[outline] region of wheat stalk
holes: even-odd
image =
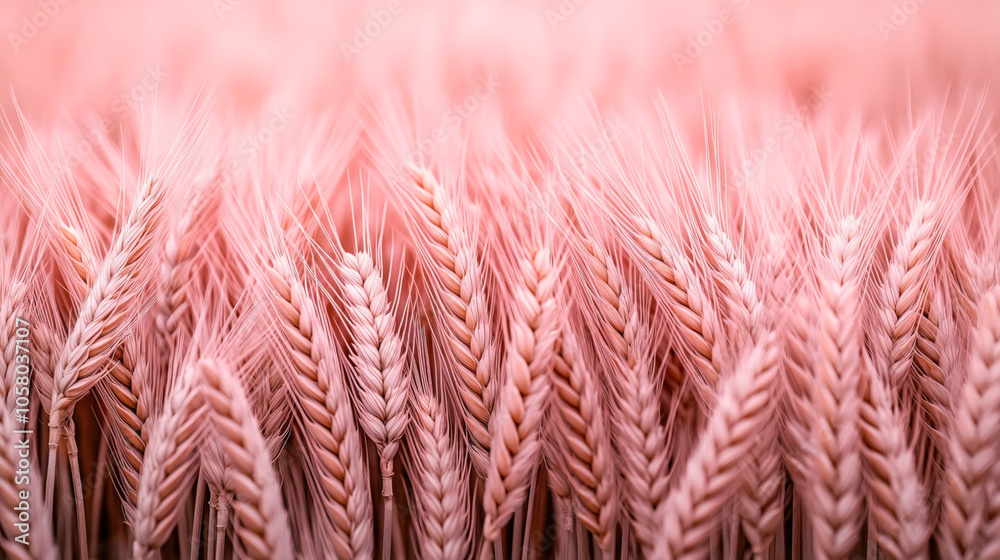
[[[363,455],[359,432],[355,422],[328,321],[319,314],[316,306],[288,259],[279,256],[266,269],[271,289],[270,296],[274,301],[293,367],[288,372],[288,382],[297,403],[298,418],[301,423],[305,446],[315,459],[307,464],[316,486],[320,505],[335,529],[330,536],[335,554],[343,558],[366,558],[372,555],[371,514],[368,474]]]
[[[475,241],[466,229],[464,220],[448,193],[426,169],[408,168],[415,187],[413,193],[418,203],[425,246],[421,254],[426,268],[434,273],[432,277],[436,290],[434,298],[443,327],[442,331],[448,343],[445,347],[452,357],[457,376],[454,384],[463,404],[463,415],[470,440],[470,450],[473,464],[480,475],[485,476],[490,454],[490,419],[493,411],[496,390],[491,384],[495,375],[493,347],[495,343],[483,274],[483,266],[476,250]]]
[[[767,335],[739,365],[732,375],[722,381],[716,407],[693,455],[688,459],[683,475],[657,510],[661,528],[656,538],[652,557],[668,559],[701,558],[707,553],[709,534],[726,500],[730,499],[741,481],[740,468],[755,444],[755,437],[761,430],[770,430],[768,418],[772,412],[771,391],[777,376],[779,361],[773,335]]]
[[[231,466],[236,498],[232,505],[238,523],[236,530],[242,550],[248,557],[261,560],[276,558],[292,558],[293,552],[287,515],[283,503],[279,482],[273,469],[265,441],[241,384],[231,372],[213,361],[203,359],[198,362],[202,391],[215,427],[222,437],[221,443],[226,459]]]
[[[505,377],[499,399],[499,408],[491,423],[493,441],[483,501],[485,514],[483,533],[486,540],[492,542],[499,537],[500,531],[526,499],[528,486],[540,458],[539,436],[550,390],[549,372],[553,362],[555,345],[558,335],[556,308],[556,279],[548,247],[541,246],[528,251],[516,264],[518,271],[512,285],[513,308],[510,320]]]
[[[207,558],[224,559],[225,539],[228,524],[228,509],[231,502],[234,489],[233,484],[232,468],[225,458],[224,453],[219,442],[207,437],[205,443],[199,454],[200,474],[204,479],[210,491],[209,504],[211,508],[208,527],[209,537],[206,550]]]
[[[993,288],[982,297],[977,314],[979,322],[967,371],[967,378],[957,401],[950,443],[950,460],[947,471],[947,490],[944,496],[944,509],[938,531],[938,541],[944,552],[955,558],[976,558],[975,546],[985,519],[990,490],[989,485],[996,479],[995,466],[1000,456],[1000,448],[996,441],[996,435],[1000,429],[1000,288]]]
[[[429,560],[463,559],[469,555],[471,529],[468,463],[463,452],[456,443],[453,433],[448,424],[448,415],[434,397],[424,394],[417,394],[413,408],[413,420],[408,432],[405,458],[412,486],[414,528],[422,558]]]

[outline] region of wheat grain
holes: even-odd
[[[859,416],[865,477],[871,492],[870,506],[876,525],[879,551],[894,559],[922,558],[928,556],[927,545],[930,534],[925,507],[927,497],[918,475],[912,450],[906,446],[904,421],[889,399],[884,382],[874,372],[862,370],[862,392],[864,396]]]
[[[408,403],[410,392],[410,377],[402,342],[395,331],[395,315],[383,284],[381,271],[377,268],[368,253],[360,252],[356,254],[343,253],[340,271],[349,329],[353,339],[353,351],[351,356],[357,375],[353,376],[357,399],[356,408],[362,429],[375,443],[380,456],[380,470],[382,477],[382,494],[385,499],[385,520],[383,532],[383,558],[388,560],[391,547],[391,533],[393,502],[394,459],[409,419]]]
[[[981,544],[978,551],[978,558],[982,560],[997,560],[1000,556],[1000,475],[995,468],[991,482],[987,487],[986,508],[984,519],[980,529],[979,540]]]
[[[994,288],[983,296],[977,312],[979,323],[969,363],[967,377],[956,406],[950,444],[950,460],[947,471],[947,491],[944,497],[944,507],[938,533],[938,541],[944,552],[954,558],[976,558],[974,548],[985,519],[989,487],[1000,452],[995,436],[1000,428],[1000,289]]]
[[[199,237],[204,241],[207,231],[203,224],[212,218],[220,203],[218,192],[220,178],[216,177],[200,187],[186,207],[185,211],[166,237],[163,255],[160,265],[160,277],[159,292],[156,304],[155,322],[159,354],[169,354],[184,335],[190,335],[191,324],[193,320],[190,291],[196,289],[194,285],[196,266],[195,256],[199,250]]]
[[[25,298],[29,288],[26,283],[16,280],[0,289],[0,376],[0,402],[5,403],[8,409],[12,410],[15,382],[17,375],[18,338],[16,334],[18,326],[18,318],[25,319]]]
[[[876,323],[867,331],[869,348],[872,354],[877,374],[894,388],[901,388],[909,373],[916,347],[921,312],[929,303],[928,287],[926,281],[937,251],[939,225],[934,204],[923,201],[916,205],[908,226],[895,246],[885,276],[882,288],[879,292],[872,311]]]
[[[136,507],[139,480],[149,434],[147,423],[150,414],[149,393],[141,389],[148,374],[148,363],[137,362],[135,357],[138,353],[134,339],[129,339],[112,358],[109,375],[97,386],[102,405],[107,407],[110,421],[115,427],[111,437],[119,484],[127,514]]]
[[[101,404],[108,409],[111,420],[119,429],[113,433],[112,442],[118,475],[116,479],[124,502],[126,517],[131,520],[135,514],[139,476],[148,435],[142,432],[149,413],[148,403],[152,400],[148,383],[150,376],[144,370],[136,371],[137,363],[136,356],[138,345],[135,338],[130,338],[126,343],[118,347],[110,357],[109,374],[97,384]],[[89,280],[97,277],[98,271],[94,269],[95,258],[73,229],[63,226],[60,239],[64,253],[76,275],[69,279],[72,299],[83,301],[90,287]]]
[[[784,477],[779,454],[774,451],[773,442],[763,437],[758,440],[744,473],[746,479],[737,499],[743,529],[753,548],[754,554],[760,557],[773,539],[782,517],[783,501],[780,494],[784,486]],[[732,338],[747,338],[748,342],[739,342],[740,347],[749,344],[756,344],[765,325],[764,308],[758,297],[758,289],[741,257],[737,253],[730,238],[715,218],[709,215],[704,221],[705,234],[708,242],[709,256],[723,293],[727,298],[735,327],[731,332]]]

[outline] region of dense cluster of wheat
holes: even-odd
[[[55,141],[9,122],[3,151],[0,242],[0,530],[3,552],[10,558],[501,558],[1000,558],[1000,183],[992,131],[981,110],[934,113],[910,128],[805,125],[782,150],[751,166],[741,164],[747,148],[692,141],[665,116],[631,120],[628,133],[565,131],[520,144],[496,142],[492,126],[460,153],[425,154],[392,107],[374,107],[366,125],[324,123],[311,130],[309,144],[277,143],[248,165],[227,166],[225,141],[214,138],[208,103],[185,115],[158,114],[157,123],[180,124],[167,140],[136,116],[133,130],[102,140],[91,157],[67,167]]]

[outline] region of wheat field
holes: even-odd
[[[993,80],[1000,53],[991,32],[1000,10],[965,3],[870,6],[819,1],[804,9],[782,0],[736,0],[697,6],[602,2],[365,4],[190,2],[156,8],[109,0],[91,6],[27,1],[3,17],[11,49],[0,54],[0,74],[12,84],[0,114],[0,556],[13,559],[611,559],[1000,559],[1000,171]]]

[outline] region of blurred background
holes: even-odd
[[[787,98],[806,107],[822,91],[825,107],[905,116],[911,104],[936,103],[957,89],[985,86],[1000,70],[1000,3],[984,0],[718,0],[713,2],[589,0],[378,0],[367,2],[244,0],[5,0],[0,19],[5,44],[0,49],[0,78],[10,83],[11,95],[0,95],[0,105],[9,110],[14,99],[34,124],[57,119],[82,120],[87,113],[116,123],[139,105],[134,100],[152,91],[189,98],[205,88],[214,91],[217,113],[237,116],[279,105],[306,112],[334,110],[348,103],[390,94],[418,105],[463,100],[488,76],[499,85],[493,95],[511,132],[527,129],[582,101],[606,111],[659,97],[700,123],[706,100],[737,98],[741,104]]]

